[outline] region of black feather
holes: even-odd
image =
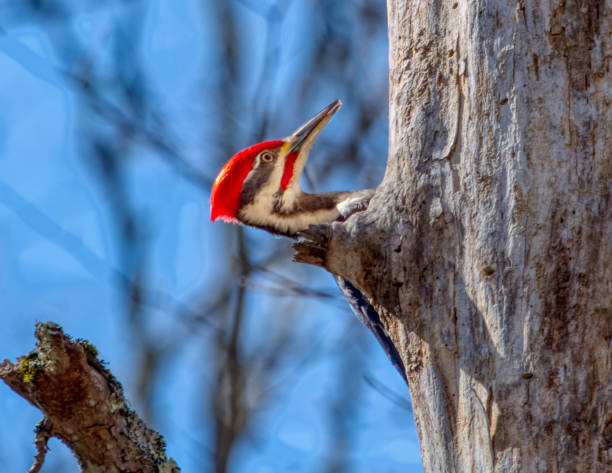
[[[347,300],[353,311],[361,321],[375,336],[386,353],[391,362],[407,383],[403,362],[388,333],[381,322],[379,314],[374,309],[367,299],[358,289],[345,279],[339,276],[334,276],[337,284]]]

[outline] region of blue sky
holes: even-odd
[[[219,58],[209,45],[217,38],[216,25],[205,14],[210,2],[156,0],[148,2],[111,2],[106,6],[75,7],[69,21],[61,24],[14,16],[9,5],[0,3],[0,237],[1,245],[0,302],[5,323],[0,335],[0,358],[12,359],[33,349],[35,320],[51,320],[62,325],[68,334],[92,341],[126,389],[129,398],[136,399],[134,346],[126,321],[126,294],[121,278],[130,277],[130,257],[123,254],[116,235],[116,216],[88,161],[88,150],[83,144],[83,133],[116,138],[94,114],[84,112],[83,103],[65,73],[86,53],[103,79],[112,67],[111,43],[119,22],[126,31],[139,30],[136,48],[149,93],[163,117],[164,131],[184,158],[210,178],[228,156],[218,154],[225,147],[214,140],[217,120],[213,87],[220,79],[207,71]],[[321,270],[287,262],[290,243],[248,228],[245,240],[257,250],[287,254],[272,266],[277,273],[334,295],[332,301],[275,294],[276,281],[266,272],[249,279],[246,297],[249,309],[245,321],[245,354],[255,358],[277,324],[292,324],[300,357],[280,361],[275,383],[282,386],[257,413],[247,436],[241,439],[229,465],[232,472],[319,471],[335,435],[328,425],[329,401],[339,396],[337,380],[352,369],[356,402],[345,427],[352,442],[347,455],[350,472],[395,471],[422,471],[418,442],[410,410],[405,407],[409,392],[372,337],[360,326],[338,293],[330,276]],[[147,336],[163,345],[170,334],[186,332],[181,310],[219,289],[233,273],[235,228],[208,220],[208,189],[188,181],[146,144],[135,144],[125,153],[125,193],[147,232],[147,283],[152,295],[145,311]],[[211,434],[204,409],[212,352],[206,348],[210,333],[203,328],[184,336],[184,341],[164,362],[153,388],[155,426],[166,439],[169,453],[186,472],[210,470],[205,458]],[[303,44],[316,26],[316,17],[306,15],[307,1],[294,1],[277,25],[282,31],[276,59],[278,70],[265,100],[279,113],[266,139],[284,137],[312,114],[337,97],[346,102],[313,152],[312,167],[323,164],[322,156],[333,152],[334,138],[349,135],[355,124],[351,104],[331,81],[322,82],[308,105],[289,114],[282,112],[296,75],[293,61],[300,61],[310,53]],[[25,471],[33,459],[32,429],[41,414],[1,384],[0,395],[0,470]],[[266,78],[265,23],[257,12],[235,2],[241,37],[239,47],[249,49],[240,73]],[[361,144],[372,157],[358,176],[362,185],[373,185],[384,173],[384,112]],[[65,448],[55,441],[43,471],[76,471],[78,467]],[[236,142],[226,146],[235,151],[248,144],[251,114],[232,114],[223,121],[236,127]],[[343,175],[342,168],[321,179],[313,178],[307,183],[320,191],[344,187],[356,177]],[[82,49],[59,48],[62,28],[69,28]],[[386,43],[377,44],[378,68],[386,67]],[[243,97],[255,95],[256,87],[247,80]],[[371,80],[387,81],[385,70]]]

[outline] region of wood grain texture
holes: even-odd
[[[320,251],[312,257],[332,272],[346,278],[371,298],[402,356],[407,372],[426,472],[600,472],[612,470],[611,350],[612,328],[612,43],[612,1],[451,2],[388,0],[390,79],[390,149],[386,174],[367,210],[331,227],[324,257]]]

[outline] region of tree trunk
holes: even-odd
[[[611,57],[612,2],[562,0],[544,4],[532,1],[421,2],[389,0],[390,84],[390,151],[386,174],[368,210],[332,227],[324,264],[330,271],[348,279],[369,296],[386,324],[406,367],[426,472],[539,472],[610,471],[612,454],[612,413],[610,406],[612,311],[612,105]]]

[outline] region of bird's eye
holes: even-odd
[[[268,163],[272,161],[273,159],[273,158],[272,154],[268,152],[265,152],[261,154],[261,158],[262,162],[264,162]]]

